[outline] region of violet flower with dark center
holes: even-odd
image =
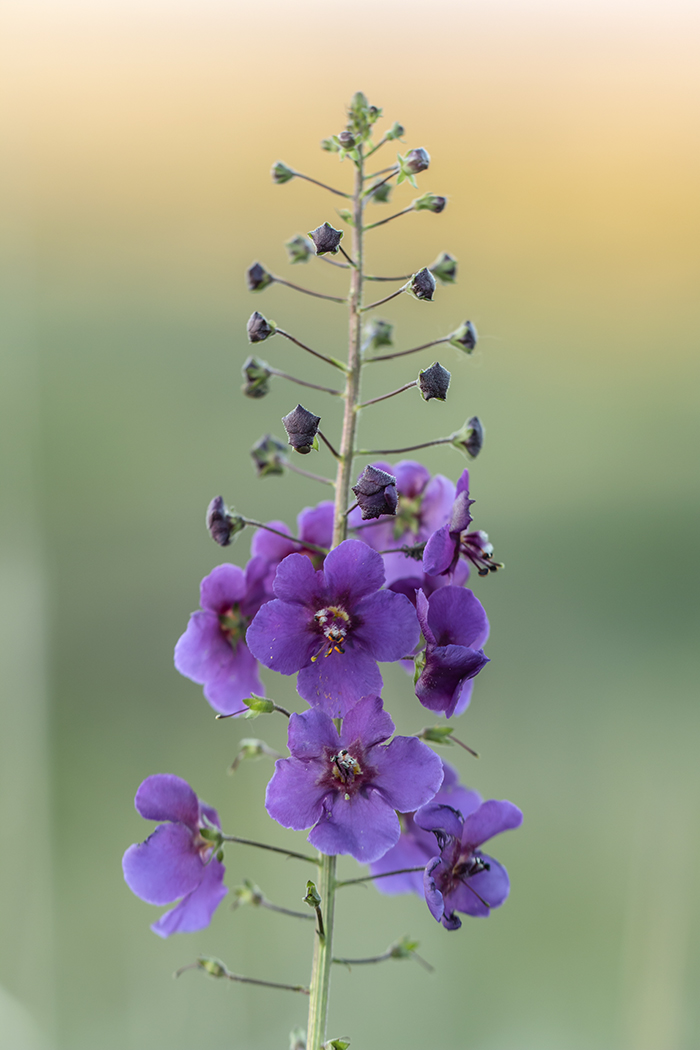
[[[292,758],[277,760],[274,775],[267,788],[266,805],[268,813],[284,827],[300,830],[313,826],[307,839],[324,854],[350,854],[363,864],[376,861],[399,840],[400,827],[396,812],[413,810],[433,798],[440,787],[443,775],[441,759],[416,737],[396,737],[386,745],[395,727],[379,696],[364,696],[347,711],[340,734],[329,715],[316,708],[290,717],[288,742]]]
[[[352,487],[362,514],[362,520],[375,519],[383,515],[395,515],[398,502],[395,476],[379,468],[368,465],[361,474],[356,485]]]
[[[376,661],[396,661],[412,651],[419,638],[419,628],[415,611],[406,597],[381,588],[384,583],[384,570],[381,556],[359,540],[346,540],[328,554],[321,571],[315,571],[310,560],[299,554],[290,554],[279,565],[273,586],[276,599],[262,606],[247,631],[247,644],[252,654],[266,666],[286,675],[298,672],[297,690],[310,704],[321,707],[330,717],[343,717],[358,698],[381,691],[382,679]]]
[[[139,787],[135,799],[135,806],[140,815],[148,820],[163,821],[144,843],[132,845],[125,852],[122,863],[125,880],[132,891],[146,902],[156,905],[170,904],[179,899],[177,906],[163,915],[150,928],[162,938],[177,932],[194,932],[207,927],[216,908],[229,891],[222,884],[225,868],[211,853],[217,847],[200,833],[207,828],[221,830],[217,811],[201,802],[187,782],[175,775],[161,774],[148,777]]]
[[[488,636],[489,626],[483,607],[471,591],[459,587],[448,586],[435,591],[428,600],[422,591],[418,591],[416,610],[426,642],[426,649],[416,659],[416,673],[415,692],[422,706],[451,718],[453,714],[461,714],[469,704],[472,688],[471,681],[488,662],[482,648]]]
[[[431,576],[453,573],[457,566],[460,554],[476,567],[480,576],[484,576],[504,566],[492,559],[493,549],[486,533],[479,531],[468,533],[467,528],[473,519],[470,512],[470,506],[475,502],[469,498],[469,471],[465,469],[457,483],[456,494],[448,522],[432,534],[426,544],[423,555],[423,568],[425,573]]]
[[[424,883],[426,902],[433,917],[449,930],[458,929],[462,924],[456,912],[482,917],[488,916],[492,908],[499,907],[508,897],[510,885],[506,869],[490,856],[481,852],[479,847],[490,838],[506,830],[517,828],[522,823],[523,815],[519,808],[507,801],[487,800],[466,817],[450,805],[430,803],[420,809],[415,815],[415,823],[420,827],[435,834],[440,852],[430,860],[425,870]]]
[[[262,557],[268,563],[268,571],[265,578],[265,587],[269,597],[273,597],[272,585],[278,566],[283,559],[292,553],[300,553],[309,558],[315,569],[320,569],[324,561],[324,555],[318,551],[304,545],[308,543],[330,549],[332,544],[334,509],[334,501],[322,501],[314,507],[304,508],[297,517],[297,535],[301,542],[272,533],[266,529],[256,529],[251,544],[251,557]],[[271,521],[266,524],[280,532],[290,535],[288,526],[283,521]]]
[[[204,696],[215,710],[223,714],[231,714],[241,709],[241,701],[253,692],[264,695],[257,662],[245,644],[246,629],[260,607],[269,597],[264,587],[269,567],[264,558],[256,557],[249,562],[245,570],[231,564],[220,565],[202,580],[200,591],[201,610],[192,614],[185,632],[175,646],[175,667],[182,674],[204,687]]]
[[[418,826],[415,821],[415,812],[398,813],[402,834],[399,841],[378,861],[372,863],[369,870],[373,876],[412,867],[424,867],[435,856],[435,838],[432,833]],[[483,802],[479,793],[460,785],[457,772],[442,759],[444,776],[442,786],[431,802],[445,804],[460,812],[465,817],[475,811]],[[388,895],[411,893],[424,897],[424,871],[416,871],[380,878],[374,884],[377,890]]]

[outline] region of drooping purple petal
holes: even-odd
[[[509,895],[510,885],[507,870],[497,861],[488,855],[482,855],[481,859],[489,865],[489,869],[469,877],[463,882],[456,885],[445,898],[446,907],[477,917],[487,917],[491,909],[501,906]]]
[[[264,696],[264,688],[259,673],[259,665],[243,641],[239,641],[235,649],[230,648],[226,661],[221,663],[216,673],[208,676],[204,683],[204,696],[215,710],[226,715],[235,713],[241,709],[241,702],[253,693]]]
[[[387,590],[381,590],[371,594],[358,604],[356,611],[357,618],[361,621],[352,634],[372,655],[377,661],[394,661],[411,652],[419,640],[420,632],[415,611],[407,596]]]
[[[358,540],[346,540],[328,554],[324,564],[324,570],[330,596],[346,603],[355,603],[377,591],[383,585],[385,578],[383,562],[381,556],[366,544]]]
[[[319,708],[313,707],[307,711],[300,713],[293,713],[289,721],[288,734],[288,744],[291,754],[297,759],[311,759],[320,757],[324,752],[324,748],[338,749],[341,745],[337,729],[329,716]]]
[[[506,800],[487,800],[476,811],[466,818],[462,835],[462,842],[472,848],[476,848],[492,837],[504,831],[516,828],[522,824],[523,816],[522,811],[512,803]]]
[[[456,485],[456,496],[464,492],[468,495],[469,491],[469,470],[465,468],[460,477]]]
[[[343,793],[338,793],[327,802],[322,818],[309,834],[309,841],[324,854],[349,854],[362,863],[369,863],[378,859],[399,840],[400,826],[396,814],[377,791],[370,788],[366,793],[356,793],[347,798]]]
[[[425,744],[414,737],[396,737],[388,746],[374,748],[371,757],[377,768],[377,785],[392,808],[404,813],[416,810],[431,800],[439,789],[443,779],[442,760]]]
[[[425,539],[444,524],[448,522],[455,495],[455,486],[450,480],[441,475],[435,475],[426,487],[421,505],[420,516],[421,522],[420,539]]]
[[[429,600],[428,621],[438,646],[453,644],[478,649],[482,648],[488,637],[489,625],[484,608],[472,592],[461,587],[447,586],[434,591]]]
[[[467,492],[461,490],[455,498],[450,517],[449,526],[450,532],[454,535],[458,534],[466,530],[473,519],[469,509],[474,502],[469,497]]]
[[[234,603],[238,603],[243,599],[246,589],[245,573],[242,569],[227,562],[213,569],[211,573],[202,580],[200,587],[200,603],[202,608],[219,614],[230,608]]]
[[[193,832],[181,823],[160,824],[145,842],[133,845],[125,852],[122,863],[125,880],[132,891],[148,903],[160,905],[167,904],[193,891],[202,879],[203,863],[193,844]]]
[[[452,806],[444,803],[430,802],[419,809],[414,816],[415,823],[424,830],[438,833],[442,836],[448,836],[459,841],[464,823],[462,815]]]
[[[164,938],[176,933],[184,933],[195,932],[205,928],[209,925],[214,912],[229,891],[223,886],[224,866],[216,860],[212,860],[205,869],[199,886],[182,899],[175,908],[167,912],[151,925],[152,931]]]
[[[349,644],[344,654],[332,652],[327,656],[320,656],[316,662],[301,669],[297,679],[297,692],[312,705],[319,706],[331,717],[344,717],[352,706],[363,696],[381,693],[383,680],[374,657],[364,650]]]
[[[444,525],[429,537],[423,553],[423,571],[429,575],[438,575],[448,570],[455,556],[457,549],[457,539],[450,534],[449,525]]]
[[[443,919],[445,908],[443,896],[438,886],[438,880],[443,874],[445,866],[440,856],[436,856],[429,861],[424,871],[424,890],[426,902],[432,915],[439,923]]]
[[[346,748],[356,740],[361,740],[364,748],[368,749],[388,739],[394,731],[395,726],[388,712],[384,710],[381,698],[375,695],[367,695],[362,698],[350,709],[343,722],[340,739],[342,746]]]
[[[456,645],[448,645],[443,647],[428,647],[426,651],[425,665],[415,685],[415,692],[421,704],[429,710],[442,713],[448,718],[452,717],[456,709],[464,683],[475,676],[489,662],[483,651]]]
[[[219,670],[228,663],[232,651],[229,643],[221,631],[218,615],[207,610],[192,613],[185,631],[176,644],[174,656],[175,667],[182,674],[199,684],[203,684],[209,677],[218,674]]]
[[[328,793],[328,787],[318,783],[322,768],[317,761],[302,761],[294,757],[280,760],[275,763],[275,771],[267,787],[265,803],[268,814],[281,825],[296,830],[303,830],[316,823],[322,815],[324,798]]]
[[[428,646],[433,646],[437,643],[431,628],[428,615],[429,611],[429,603],[428,599],[423,591],[419,590],[416,594],[416,601],[415,605],[418,621],[426,642]]]
[[[194,831],[198,827],[199,804],[196,794],[185,780],[177,776],[169,774],[156,774],[146,778],[138,788],[135,798],[135,808],[143,818],[158,821],[167,821],[180,822]]]
[[[312,629],[314,611],[299,604],[275,599],[263,605],[248,628],[246,635],[246,643],[253,656],[266,666],[286,675],[291,674],[310,663],[311,659],[319,649],[319,639]],[[292,558],[309,565],[312,575],[314,571],[307,557],[293,553],[279,566],[275,587],[282,569]]]

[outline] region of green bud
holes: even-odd
[[[309,880],[307,883],[307,892],[303,899],[304,902],[310,907],[315,909],[321,906],[322,899],[318,893],[317,887],[313,881]]]
[[[322,150],[333,153],[339,152],[341,148],[337,138],[334,136],[321,140],[320,146]]]
[[[258,476],[262,477],[274,475],[283,475],[285,471],[286,460],[284,454],[286,445],[275,437],[269,434],[262,437],[252,448],[250,452]]]
[[[341,1037],[332,1039],[324,1043],[323,1046],[324,1050],[347,1050],[350,1044],[350,1040],[349,1037]]]
[[[251,356],[245,362],[242,369],[242,373],[246,381],[241,388],[244,395],[253,399],[258,399],[267,395],[270,391],[270,385],[269,380],[272,373],[266,362]]]
[[[445,197],[436,195],[431,193],[427,193],[412,202],[413,206],[416,211],[424,210],[428,210],[434,213],[441,213],[445,208],[447,201]]]
[[[251,711],[260,714],[267,714],[271,713],[275,710],[275,706],[274,702],[265,697],[261,697],[252,693],[250,697],[242,701]]]
[[[228,771],[231,774],[235,773],[238,767],[243,761],[250,760],[255,761],[263,757],[268,757],[276,760],[281,757],[278,752],[273,749],[262,740],[253,738],[243,738],[240,742],[240,750],[236,756]]]
[[[417,736],[421,740],[441,745],[448,745],[452,746],[453,742],[450,738],[453,732],[454,727],[443,725],[438,725],[424,728]]]
[[[216,828],[204,825],[200,830],[200,836],[206,841],[215,842],[220,845],[221,841],[221,832]]]
[[[258,907],[263,903],[264,896],[261,890],[250,879],[244,879],[243,885],[234,887],[233,892],[234,899],[233,904],[234,909],[240,906],[247,905]]]
[[[422,650],[414,657],[414,686],[416,685],[426,665],[426,650]]]
[[[296,173],[282,162],[277,161],[273,166],[271,170],[271,174],[273,181],[277,184],[282,184],[287,182],[294,178]]]
[[[441,252],[437,259],[428,268],[434,276],[443,284],[451,284],[455,283],[457,274],[457,260],[447,252]]]
[[[402,138],[405,133],[404,127],[396,121],[389,130],[384,134],[384,138],[389,141]]]
[[[467,320],[456,330],[450,335],[449,340],[450,344],[465,352],[470,355],[477,344],[478,338],[477,330],[471,321]]]
[[[315,250],[311,241],[305,236],[298,234],[293,237],[285,243],[290,263],[294,264],[299,262],[306,263],[311,255],[315,255]]]
[[[229,976],[227,968],[223,962],[215,958],[211,958],[200,956],[197,960],[197,965],[213,977],[220,978]]]
[[[289,1050],[306,1050],[307,1038],[306,1030],[299,1027],[290,1032],[290,1046]]]
[[[379,319],[373,319],[364,327],[363,334],[364,338],[363,349],[374,351],[385,346],[393,346],[393,324],[387,321]]]
[[[392,958],[401,959],[410,958],[412,954],[416,951],[420,943],[406,936],[393,945],[390,950]]]
[[[471,417],[459,431],[454,433],[451,437],[451,442],[454,447],[465,453],[468,457],[473,459],[477,457],[483,445],[483,440],[484,434],[483,427],[478,417]]]
[[[369,199],[376,203],[389,203],[392,187],[389,182],[385,182],[377,188],[374,192],[369,195]]]
[[[354,227],[354,221],[352,213],[347,209],[336,209],[338,216],[347,224],[352,227]]]

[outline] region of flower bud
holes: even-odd
[[[228,971],[224,963],[217,959],[200,956],[197,960],[198,966],[212,976],[219,978],[228,976]]]
[[[350,226],[353,227],[354,225],[354,221],[352,213],[347,209],[337,209],[337,212],[340,218]]]
[[[231,775],[235,773],[239,766],[244,761],[254,761],[266,757],[275,760],[279,759],[279,753],[273,749],[263,740],[252,738],[244,738],[240,740],[240,749],[228,771]]]
[[[307,889],[306,895],[302,899],[309,907],[314,908],[321,907],[322,899],[318,892],[316,885],[312,880],[308,880],[306,885]]]
[[[314,244],[317,257],[327,253],[333,254],[337,254],[340,242],[343,236],[343,232],[335,229],[327,221],[309,233]]]
[[[356,144],[356,141],[351,131],[345,130],[338,135],[338,141],[341,147],[345,150],[350,150],[354,148]]]
[[[322,150],[333,153],[340,151],[340,147],[338,142],[334,137],[322,139],[320,144]]]
[[[365,327],[363,332],[364,338],[363,349],[368,349],[373,351],[385,346],[393,346],[393,324],[387,321],[374,318]]]
[[[260,359],[251,356],[245,362],[242,369],[242,373],[246,380],[241,389],[245,396],[256,399],[266,396],[270,391],[270,385],[269,380],[272,373],[268,365]]]
[[[318,446],[317,432],[321,417],[314,415],[299,404],[287,416],[283,417],[282,421],[288,436],[288,444],[301,454],[305,455]]]
[[[261,291],[273,283],[274,278],[261,264],[256,262],[248,268],[246,275],[248,290],[252,292]]]
[[[450,284],[455,283],[457,272],[457,260],[447,252],[441,252],[435,262],[428,267],[432,274],[443,284]]]
[[[350,1045],[350,1039],[347,1037],[341,1037],[329,1040],[323,1044],[323,1050],[346,1050]]]
[[[404,935],[399,941],[392,945],[390,949],[391,957],[397,959],[403,959],[410,958],[415,952],[419,946],[419,942]]]
[[[234,887],[233,890],[234,901],[231,909],[235,909],[242,905],[260,906],[265,898],[260,888],[249,879],[244,879],[243,885]]]
[[[308,238],[300,234],[293,237],[285,243],[290,263],[294,264],[300,262],[306,263],[310,256],[314,254],[314,247]]]
[[[418,300],[432,301],[436,285],[435,280],[431,272],[427,268],[423,268],[412,276],[409,286],[407,290]]]
[[[416,174],[428,169],[430,162],[430,156],[426,150],[422,148],[410,150],[403,159],[405,170],[412,174]]]
[[[282,184],[287,182],[294,178],[296,173],[282,162],[277,161],[273,166],[271,170],[271,174],[273,181],[277,184]]]
[[[401,138],[405,133],[404,127],[396,121],[389,130],[384,135],[385,140],[389,141]]]
[[[425,401],[436,399],[441,401],[445,401],[451,378],[451,373],[436,361],[430,367],[419,373],[418,381],[421,393]]]
[[[290,1039],[289,1050],[306,1050],[307,1044],[307,1034],[305,1029],[298,1027],[290,1032]]]
[[[234,536],[246,526],[241,515],[232,514],[226,506],[222,497],[218,496],[211,500],[206,515],[206,526],[212,538],[219,545],[223,547],[230,545],[232,536]]]
[[[444,209],[447,202],[447,198],[430,193],[427,193],[413,201],[413,206],[416,211],[427,210],[437,214],[441,213]]]
[[[428,742],[439,744],[452,745],[450,738],[454,730],[454,726],[439,725],[430,727],[426,727],[417,735],[419,739]]]
[[[374,519],[384,515],[395,515],[398,502],[398,496],[396,486],[396,477],[376,467],[369,465],[362,472],[356,485],[352,489],[362,513],[362,520]]]
[[[389,203],[392,187],[389,182],[384,182],[373,192],[368,197],[375,203]]]
[[[484,434],[482,425],[478,417],[472,417],[461,429],[452,436],[452,442],[453,446],[466,453],[469,458],[476,458],[482,448]]]
[[[283,475],[286,463],[284,452],[286,446],[278,439],[269,434],[262,437],[252,448],[250,452],[258,477],[264,477],[270,475]]]
[[[273,321],[269,321],[259,312],[255,311],[248,320],[247,325],[247,330],[248,338],[250,343],[257,343],[265,340],[276,333],[276,326]]]
[[[476,345],[478,340],[478,333],[471,321],[467,320],[456,330],[450,335],[449,340],[450,344],[462,350],[468,354],[472,352]]]

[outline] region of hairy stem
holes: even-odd
[[[444,337],[410,349],[393,353],[376,356],[368,359],[369,362],[388,360],[408,355],[442,343],[446,343],[450,341],[449,337]]]
[[[335,489],[335,482],[331,479],[316,474],[294,465],[290,462],[286,461],[285,465],[291,470],[300,475],[319,482],[329,485]]]
[[[313,184],[326,189],[335,194],[345,198],[349,198],[350,194],[341,191],[313,178],[298,172],[294,172],[295,176],[303,179]]]
[[[347,374],[347,368],[339,361],[331,357],[314,350],[281,328],[277,328],[276,333],[291,341],[296,345],[320,359]]]
[[[392,215],[377,222],[365,226],[365,230],[373,229],[385,224],[399,217],[415,210],[413,203],[410,206]]]
[[[306,387],[328,393],[335,396],[343,396],[342,391],[305,381],[280,370],[269,368],[271,374],[285,379]]]
[[[362,403],[357,406],[358,409],[366,407],[394,396],[418,385],[418,380],[414,380],[392,391],[380,396],[374,398]]]
[[[275,282],[308,295],[328,300],[339,303],[344,303],[347,301],[344,298],[333,296],[307,289],[275,276],[272,278]]]

